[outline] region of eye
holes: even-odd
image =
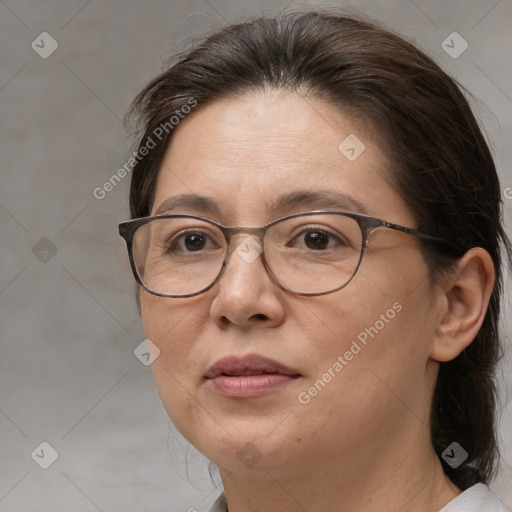
[[[216,247],[211,237],[207,233],[199,231],[188,231],[174,236],[167,246],[167,253],[178,252],[198,252],[209,249],[212,249]]]
[[[347,243],[343,239],[343,238],[340,234],[341,238],[323,229],[315,228],[309,228],[300,232],[292,241],[292,246],[310,249],[310,250],[319,251],[340,247],[346,247]]]

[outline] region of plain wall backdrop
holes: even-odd
[[[103,196],[96,191],[129,159],[131,146],[121,120],[132,98],[172,54],[187,47],[190,37],[200,36],[231,22],[264,12],[283,10],[283,2],[272,0],[151,0],[147,1],[95,0],[2,0],[0,8],[0,511],[138,512],[203,510],[219,492],[210,481],[206,461],[175,432],[158,398],[149,366],[145,366],[134,354],[144,337],[134,298],[134,285],[123,242],[117,235],[117,223],[128,218],[129,174]],[[475,95],[474,107],[490,139],[502,180],[507,226],[512,213],[512,91],[510,57],[512,50],[512,2],[508,0],[395,0],[286,3],[287,8],[314,6],[344,6],[362,11],[415,42]],[[503,416],[500,428],[503,457],[501,472],[493,487],[512,511],[512,394],[510,325],[503,323],[508,353],[499,373]],[[454,30],[457,34],[451,56],[441,45]]]

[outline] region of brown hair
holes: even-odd
[[[498,455],[496,436],[496,393],[494,373],[500,354],[498,326],[502,280],[500,248],[502,243],[510,259],[510,245],[501,223],[501,195],[499,181],[491,154],[477,122],[458,84],[426,55],[404,39],[360,17],[348,16],[331,9],[260,17],[224,28],[181,55],[161,74],[147,85],[134,100],[128,119],[136,118],[142,127],[139,148],[154,136],[156,130],[193,98],[198,109],[220,98],[240,95],[250,90],[265,88],[306,91],[346,112],[355,114],[377,127],[382,149],[393,164],[393,177],[400,193],[415,214],[419,229],[450,241],[452,249],[449,253],[425,243],[423,249],[433,280],[472,247],[482,247],[490,253],[496,269],[497,279],[483,324],[473,343],[452,361],[441,363],[431,409],[431,440],[445,471],[455,484],[464,489],[480,481],[486,483],[494,476]],[[160,165],[173,132],[170,128],[152,150],[135,164],[131,180],[130,205],[132,218],[147,216],[151,212]],[[445,463],[441,454],[455,440],[469,453],[466,462],[455,470]]]

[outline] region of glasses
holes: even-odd
[[[353,213],[321,210],[294,214],[279,218],[259,228],[243,227],[228,227],[208,218],[188,214],[152,216],[126,221],[119,224],[119,234],[126,241],[131,267],[136,281],[149,293],[164,297],[191,297],[206,292],[217,282],[227,265],[230,255],[231,238],[243,233],[257,236],[259,243],[252,237],[246,237],[237,247],[235,252],[249,264],[260,255],[266,270],[276,284],[286,290],[299,295],[324,295],[341,289],[351,281],[360,266],[370,233],[380,227],[392,229],[432,242],[444,242],[444,240],[413,229],[363,215]]]

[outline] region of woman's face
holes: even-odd
[[[299,296],[279,288],[267,273],[260,257],[249,261],[233,250],[222,278],[207,292],[190,298],[162,298],[141,291],[141,310],[146,335],[161,351],[152,366],[161,399],[173,423],[190,442],[222,468],[240,471],[281,467],[300,468],[328,458],[341,458],[354,466],[383,451],[381,447],[428,435],[428,410],[437,370],[428,353],[435,335],[432,306],[436,300],[417,238],[382,227],[372,233],[362,264],[350,284],[334,293],[317,296]],[[298,94],[253,92],[239,98],[217,101],[190,114],[177,128],[166,154],[158,180],[152,215],[167,198],[183,194],[205,196],[216,204],[218,212],[203,209],[200,203],[167,211],[205,216],[228,226],[259,227],[285,214],[322,209],[357,212],[360,207],[369,215],[414,228],[416,223],[391,180],[392,167],[380,150],[378,134],[353,121],[322,100],[302,97]],[[206,378],[213,364],[228,357],[265,356],[289,368],[293,376],[274,375],[265,381],[274,384],[262,390],[263,377],[241,376]],[[281,201],[280,210],[266,208],[279,198],[300,191],[318,196],[294,205]],[[328,192],[345,196],[337,205],[321,201],[317,197]],[[247,243],[247,233],[233,237],[232,244]],[[340,144],[353,134],[365,145],[355,145],[353,137]]]

